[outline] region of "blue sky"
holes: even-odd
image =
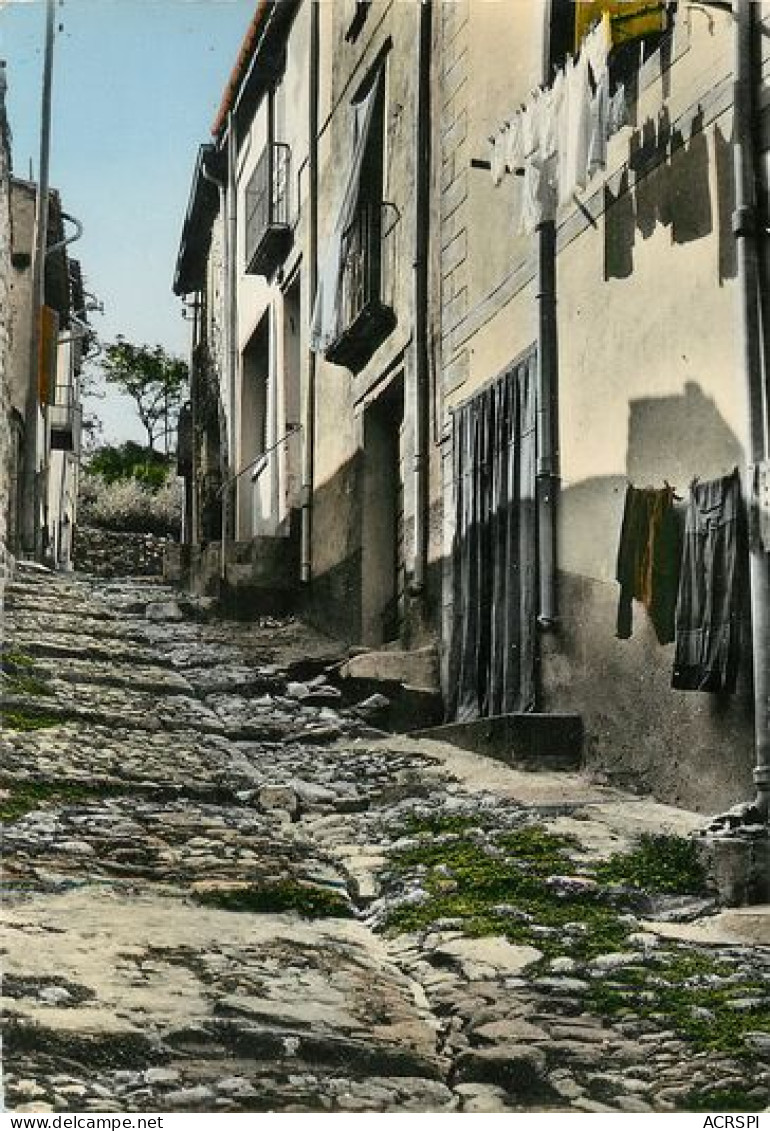
[[[186,358],[189,346],[189,326],[181,317],[181,302],[170,293],[174,267],[198,144],[209,139],[210,127],[257,0],[66,0],[57,6],[57,30],[54,60],[51,183],[61,191],[63,207],[84,223],[84,237],[70,249],[81,260],[88,286],[105,303],[105,317],[92,316],[97,333],[108,342],[119,332],[135,342],[161,343],[165,348]],[[0,0],[0,57],[7,61],[9,115],[13,137],[14,173],[27,178],[31,160],[36,175],[39,155],[40,93],[45,12],[43,0]],[[129,402],[111,396],[98,404],[109,440],[143,437]]]

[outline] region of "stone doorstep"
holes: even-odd
[[[665,938],[705,945],[717,945],[770,946],[770,903],[747,907],[726,909],[714,915],[688,923],[667,923],[655,921],[642,921],[641,928]]]
[[[582,763],[583,728],[581,715],[565,713],[514,713],[459,723],[453,723],[412,731],[411,736],[446,742],[476,754],[480,754],[519,768],[538,770],[561,771],[580,770]]]

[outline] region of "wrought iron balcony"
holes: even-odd
[[[343,235],[338,324],[340,332],[327,351],[328,360],[355,370],[360,369],[373,352],[392,331],[396,323],[393,305],[393,290],[395,278],[395,237],[399,214],[393,203],[363,203],[357,211],[350,226]]]
[[[290,221],[290,183],[291,153],[288,144],[274,143],[266,146],[259,158],[245,191],[245,256],[247,273],[269,276],[282,261],[291,243],[292,233]]]
[[[56,385],[53,402],[47,405],[47,413],[50,435],[50,446],[52,450],[70,451],[79,456],[81,434],[82,410],[75,388],[70,385]]]

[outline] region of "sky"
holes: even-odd
[[[85,226],[82,239],[71,246],[70,253],[81,261],[88,289],[104,304],[105,313],[90,316],[98,336],[108,344],[119,333],[134,343],[160,344],[173,354],[188,358],[190,336],[189,323],[182,319],[182,303],[170,290],[198,145],[210,139],[210,128],[257,0],[57,0],[57,28],[54,55],[50,184],[61,191],[62,206]],[[19,177],[36,176],[39,163],[40,112],[45,11],[44,0],[0,0],[0,59],[7,60],[7,105],[11,128],[13,171]],[[112,394],[87,406],[101,415],[107,442],[142,441],[143,434],[131,402]]]

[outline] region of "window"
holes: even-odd
[[[260,156],[245,190],[245,253],[247,273],[269,276],[283,260],[291,242],[290,207],[290,147],[282,143],[268,142]]]
[[[612,94],[619,86],[635,78],[641,65],[657,50],[672,31],[675,4],[648,0],[552,0],[550,35],[550,64],[552,77],[563,65],[568,55],[578,53],[581,43],[590,29],[607,14],[612,45],[610,55],[610,89]]]
[[[340,223],[339,282],[336,317],[336,332],[326,354],[329,360],[355,369],[360,367],[393,328],[395,320],[388,296],[392,279],[392,261],[393,235],[397,218],[394,206],[384,200],[384,150],[385,82],[384,67],[379,66],[371,85],[354,105],[356,140],[351,181],[348,187]]]

